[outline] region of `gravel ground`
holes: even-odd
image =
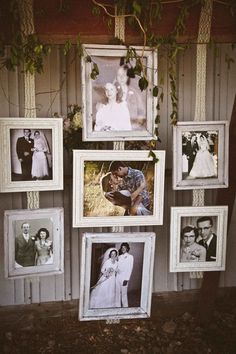
[[[21,310],[13,323],[11,320],[12,314],[6,318],[6,312],[2,318],[0,324],[0,353],[53,353],[106,354],[110,353],[133,354],[179,353],[183,354],[192,353],[236,354],[236,307],[228,303],[217,308],[211,321],[206,325],[199,325],[196,316],[190,312],[184,312],[172,317],[163,315],[153,319],[134,320],[121,320],[119,324],[108,324],[104,321],[79,322],[73,313],[63,313],[53,317],[42,310],[41,314],[28,311],[27,315]]]

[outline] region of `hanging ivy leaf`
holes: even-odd
[[[153,96],[156,97],[158,96],[159,90],[158,86],[154,86],[153,91]]]
[[[152,157],[153,162],[156,163],[159,161],[159,160],[155,154],[151,149],[149,152],[149,153],[148,157]]]
[[[148,82],[146,78],[145,77],[141,77],[139,80],[138,84],[141,91],[142,91],[146,90],[148,86]]]

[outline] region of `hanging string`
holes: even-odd
[[[206,121],[206,77],[207,55],[207,44],[210,39],[211,24],[213,0],[206,0],[203,5],[201,11],[199,23],[198,40],[197,49],[196,72],[196,103],[195,110],[194,121]],[[205,198],[205,193],[204,189],[194,189],[192,193],[192,206],[204,206]],[[199,278],[203,277],[203,272],[190,272],[190,278]]]
[[[24,108],[25,106],[24,113],[24,117],[29,118],[36,117],[36,113],[35,90],[35,75],[28,72],[24,72],[24,93],[25,101]],[[21,22],[20,20],[20,25],[23,38],[24,38],[30,34],[34,33],[33,7],[33,0],[18,0],[18,5],[20,16]],[[27,192],[27,209],[35,209],[39,208],[39,192],[34,192],[30,191],[32,192]]]
[[[125,17],[121,15],[117,15],[117,7],[115,7],[115,37],[119,38],[120,40],[125,41]],[[124,150],[125,148],[125,142],[123,141],[115,141],[117,142],[113,142],[113,150]],[[113,226],[112,228],[112,232],[122,232],[124,231],[124,227],[122,226]]]

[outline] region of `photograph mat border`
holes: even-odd
[[[227,230],[227,226],[228,206],[216,206],[194,207],[188,206],[190,207],[171,207],[171,216],[170,239],[170,263],[169,261],[170,272],[180,272],[203,271],[221,271],[225,270],[226,260],[226,252]],[[211,262],[207,261],[203,262],[180,262],[180,250],[181,217],[200,217],[202,216],[217,216],[217,248],[216,253],[218,256],[215,262]],[[176,232],[179,234],[176,237]]]
[[[36,191],[59,190],[63,189],[63,118],[30,118],[6,117],[0,117],[0,145],[1,149],[0,154],[0,158],[2,165],[5,165],[7,159],[7,165],[6,169],[1,169],[0,174],[0,192],[19,192]],[[52,172],[53,176],[52,180],[26,181],[11,181],[11,152],[10,129],[25,129],[27,128],[32,129],[45,129],[52,130]]]
[[[62,274],[64,273],[64,209],[60,207],[56,208],[50,208],[30,210],[26,209],[6,210],[4,212],[4,272],[5,278],[14,279],[36,276],[44,276]],[[32,266],[19,268],[15,269],[15,239],[13,223],[23,219],[30,221],[44,219],[52,219],[53,235],[53,264]]]
[[[156,233],[152,232],[129,232],[127,233],[84,233],[82,239],[81,255],[80,290],[79,312],[78,316],[80,321],[93,320],[132,318],[145,318],[150,316],[152,291],[153,273]],[[138,243],[144,243],[143,259],[142,280],[140,307],[119,308],[109,309],[90,309],[89,310],[91,265],[92,255],[92,245],[95,243],[112,243],[113,239],[115,244],[119,242]]]
[[[147,127],[146,132],[140,131],[126,131],[94,132],[92,129],[92,79],[89,78],[92,68],[92,63],[87,63],[84,57],[81,62],[81,70],[83,113],[83,130],[82,135],[83,141],[104,141],[125,140],[129,141],[136,140],[150,140],[155,139],[155,123],[153,117],[155,117],[157,113],[156,109],[157,101],[157,97],[153,97],[151,88],[147,88]],[[99,45],[84,44],[83,46],[86,54],[92,57],[122,57],[127,55],[127,46]],[[143,47],[137,46],[132,46],[136,51],[138,55],[143,55],[147,60],[147,67],[150,68],[147,72],[148,81],[154,86],[158,84],[158,72],[157,68],[158,60],[158,52],[149,47],[146,47],[143,53]]]
[[[84,202],[84,167],[84,161],[130,161],[152,161],[152,157],[148,157],[149,151],[117,150],[103,150],[99,151],[95,150],[73,150],[73,227],[86,227],[93,225],[97,227],[102,226],[107,226],[122,225],[126,226],[139,225],[163,225],[164,194],[165,164],[165,150],[159,150],[153,151],[160,160],[154,165],[154,185],[153,208],[153,215],[143,216],[107,216],[87,217],[83,216],[83,205],[80,204]],[[77,186],[76,181],[79,181]]]
[[[199,122],[201,121],[193,122],[182,122],[177,123],[173,128],[173,173],[172,186],[174,190],[195,189],[203,189],[224,188],[228,188],[228,161],[229,139],[229,125],[228,121],[211,121]],[[219,130],[218,155],[218,177],[209,179],[205,178],[201,178],[185,180],[182,179],[182,136],[183,132],[196,131],[196,130],[201,131]],[[177,164],[179,160],[181,163]]]

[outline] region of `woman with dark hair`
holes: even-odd
[[[191,225],[188,225],[183,228],[181,232],[181,241],[180,258],[180,262],[202,261],[206,261],[206,251],[205,247],[202,246],[197,243],[196,240],[198,236],[198,229]]]
[[[107,100],[106,104],[101,104],[98,106],[98,110],[96,114],[96,120],[94,130],[97,131],[128,131],[132,129],[130,119],[130,115],[126,104],[122,102],[117,102],[117,90],[114,84],[110,83],[106,83],[105,87],[104,87]]]
[[[49,236],[50,236],[49,233],[48,229],[44,228],[40,228],[37,233],[36,236],[35,246],[36,248],[36,265],[51,264],[53,263],[53,257],[52,252],[53,254],[53,248],[52,241],[48,240]]]
[[[117,292],[118,290],[117,285],[116,276],[118,269],[118,251],[114,248],[110,248],[104,253],[99,278],[95,286],[93,286],[90,296],[90,308],[111,308],[116,307]]]

